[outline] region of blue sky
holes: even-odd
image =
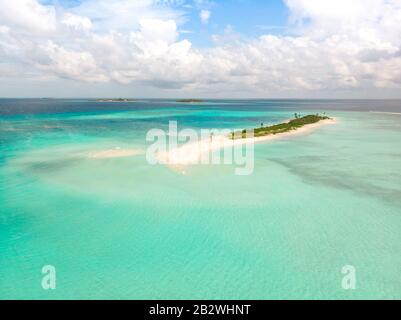
[[[83,97],[116,96],[139,97],[280,98],[401,98],[401,4],[399,0],[137,0],[24,0],[18,1],[0,0],[0,97],[27,96]]]
[[[251,1],[241,0],[222,0],[205,6],[211,13],[210,22],[206,25],[201,23],[199,16],[199,11],[196,7],[189,11],[189,21],[183,26],[194,33],[186,35],[197,45],[204,46],[211,45],[211,34],[219,34],[223,32],[227,26],[231,26],[235,31],[244,37],[257,37],[267,32],[274,33],[284,33],[287,25],[288,15],[288,10],[284,3],[280,0],[255,0]]]
[[[189,39],[195,46],[206,47],[213,45],[212,35],[217,34],[222,34],[229,27],[240,36],[247,38],[257,37],[268,32],[274,34],[285,34],[287,30],[289,12],[288,8],[282,0],[218,0],[210,1],[206,0],[200,1],[187,0],[172,3],[171,7],[182,10],[187,21],[181,27],[182,31],[181,38]],[[84,0],[41,0],[41,3],[48,5],[59,5],[68,8],[78,7]],[[200,15],[200,10],[208,10],[211,14],[209,22],[206,24],[201,22]]]

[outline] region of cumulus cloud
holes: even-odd
[[[138,84],[166,89],[184,89],[193,92],[228,92],[241,90],[249,93],[270,95],[280,92],[310,92],[347,89],[401,88],[401,4],[399,0],[341,0],[333,1],[311,0],[285,0],[291,14],[290,21],[294,30],[293,36],[264,35],[252,40],[242,40],[238,37],[215,37],[215,46],[205,49],[194,48],[189,40],[181,39],[180,28],[185,22],[185,12],[177,7],[181,1],[123,0],[86,0],[76,7],[68,8],[42,4],[37,0],[22,0],[16,1],[0,0],[0,59],[2,63],[3,77],[11,77],[11,70],[15,70],[15,76],[22,77],[21,70],[25,70],[27,76],[49,76],[89,83],[102,83],[115,82],[126,85]],[[206,24],[210,18],[210,12],[205,10],[200,13],[201,20]]]
[[[56,19],[55,8],[50,6],[44,6],[34,0],[24,0],[14,1],[0,0],[0,24],[8,27],[17,29],[19,33],[29,35],[48,34],[56,30]]]

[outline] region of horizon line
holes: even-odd
[[[389,100],[401,100],[401,96],[400,98],[156,98],[142,97],[138,98],[130,97],[95,97],[97,98],[89,97],[0,97],[0,100],[10,99],[19,100],[26,100],[30,99],[35,100],[88,100],[111,99],[120,99],[143,100],[200,100],[204,101],[219,100],[231,100],[235,101],[248,100],[311,100],[340,100],[345,101],[358,100],[362,101]]]

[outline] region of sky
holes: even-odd
[[[71,98],[77,97],[188,98],[401,98],[401,0],[14,0],[0,0],[0,97],[48,97]]]

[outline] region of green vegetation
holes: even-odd
[[[202,100],[190,99],[181,99],[183,100],[178,100],[175,102],[182,103],[199,103],[203,102]]]
[[[266,127],[261,126],[260,128],[254,128],[254,137],[262,137],[270,135],[274,135],[298,129],[306,125],[316,123],[323,120],[327,120],[331,118],[326,116],[322,116],[318,114],[314,115],[309,115],[302,117],[298,114],[295,114],[295,119],[288,122]],[[231,139],[235,140],[239,139],[243,139],[247,137],[247,131],[246,129],[241,132],[233,132],[231,135]]]

